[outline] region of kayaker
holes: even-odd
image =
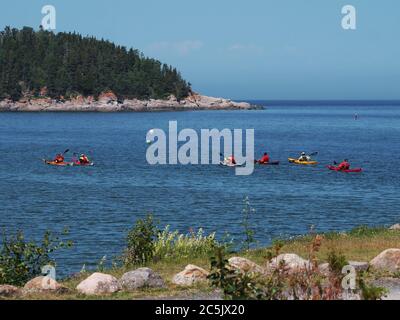
[[[269,154],[265,152],[262,158],[259,160],[258,161],[259,164],[264,164],[269,163],[270,159],[269,155],[267,155]]]
[[[298,161],[304,162],[309,161],[311,161],[311,157],[304,152],[302,152],[300,157],[299,157]]]
[[[53,161],[56,163],[63,163],[65,159],[63,155],[61,154],[57,154]]]
[[[227,164],[232,165],[236,165],[236,161],[233,155],[230,156],[225,159],[225,160]]]
[[[81,154],[79,158],[80,165],[81,164],[89,164],[90,162],[90,161],[86,155],[85,154]]]
[[[348,170],[350,169],[350,165],[348,161],[348,159],[346,159],[341,163],[339,164],[337,168],[339,169],[337,170]]]

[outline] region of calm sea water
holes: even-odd
[[[58,232],[68,226],[71,232],[69,238],[75,242],[74,248],[56,255],[60,272],[78,272],[84,264],[94,266],[105,254],[110,258],[121,253],[127,229],[139,218],[152,211],[163,225],[168,224],[184,233],[191,228],[203,228],[208,232],[229,233],[238,241],[242,235],[240,222],[244,196],[248,196],[256,212],[253,219],[256,229],[256,236],[261,244],[268,244],[274,237],[295,235],[307,232],[312,224],[320,231],[346,230],[359,225],[388,225],[400,221],[399,179],[400,131],[400,108],[388,106],[357,107],[353,106],[300,106],[275,106],[263,111],[247,111],[102,114],[0,113],[0,227],[12,232],[20,228],[30,237],[39,238],[47,228]],[[268,150],[274,160],[282,160],[280,167],[258,167],[252,176],[236,176],[231,168],[215,166],[149,166],[145,159],[145,133],[152,128],[168,128],[168,120],[177,120],[179,128],[254,128],[256,137],[256,155]],[[73,152],[88,152],[96,163],[95,167],[86,168],[72,167],[63,168],[45,166],[40,159],[51,156],[68,148]],[[303,150],[320,152],[317,158],[322,164],[316,167],[299,167],[287,163],[287,156],[295,156]],[[364,167],[365,173],[352,175],[330,172],[323,165],[348,157],[354,167]],[[359,121],[354,120],[354,113],[359,113]]]

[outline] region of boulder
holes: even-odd
[[[290,273],[295,273],[297,272],[311,267],[311,265],[310,261],[306,260],[295,254],[281,254],[275,258],[269,263],[268,268],[273,270],[277,268],[283,262],[285,263],[285,267],[288,271]]]
[[[388,249],[384,251],[370,261],[370,265],[374,268],[379,270],[392,272],[396,272],[400,270],[400,249],[395,249],[391,248],[393,249]]]
[[[21,292],[20,288],[10,285],[0,285],[0,297],[13,297],[18,296],[22,293]]]
[[[64,293],[68,292],[69,289],[59,284],[57,281],[50,277],[46,276],[39,276],[35,278],[26,283],[24,287],[24,291],[29,293],[44,292],[49,292]]]
[[[119,281],[120,287],[128,291],[132,291],[137,289],[146,287],[147,288],[161,288],[165,287],[165,283],[161,276],[149,268],[139,268],[139,269],[125,273]]]
[[[93,273],[93,274],[78,284],[77,288],[78,292],[84,294],[88,295],[92,295],[109,294],[114,293],[120,290],[120,286],[117,279],[111,275],[100,273]]]
[[[199,282],[206,281],[209,274],[207,271],[202,268],[195,265],[187,265],[183,271],[175,275],[172,280],[173,283],[178,285],[185,286],[190,286],[194,284]]]
[[[395,224],[393,225],[388,229],[393,230],[400,230],[400,224]]]
[[[357,272],[360,272],[367,271],[369,267],[369,263],[367,262],[352,261],[348,261],[349,265],[354,267]]]
[[[229,265],[233,268],[240,271],[244,272],[248,272],[263,273],[264,271],[262,267],[250,260],[245,258],[239,257],[233,257],[228,260]]]

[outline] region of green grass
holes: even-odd
[[[145,265],[160,274],[166,282],[168,288],[162,289],[145,289],[130,293],[122,292],[111,295],[90,297],[77,294],[75,290],[77,284],[90,274],[83,274],[78,278],[67,280],[61,283],[71,289],[71,293],[62,295],[46,294],[36,294],[23,297],[25,299],[116,299],[120,300],[135,299],[156,299],[180,297],[190,297],[198,295],[210,294],[214,291],[205,283],[189,288],[179,287],[171,283],[172,277],[177,273],[182,271],[187,264],[194,264],[207,270],[210,268],[209,256],[205,254],[196,258],[182,257],[177,257]],[[320,249],[317,253],[317,257],[320,263],[327,261],[329,252],[333,250],[342,254],[349,260],[364,261],[369,261],[381,252],[390,248],[400,248],[400,231],[390,230],[383,228],[374,228],[360,227],[345,233],[331,232],[322,235],[323,239]],[[293,239],[281,241],[282,247],[280,253],[296,253],[304,258],[308,258],[313,236],[307,235]],[[267,252],[270,248],[262,248],[240,253],[231,254],[231,256],[240,256],[245,257],[261,265],[265,264]],[[106,273],[111,274],[118,278],[125,272],[136,268],[125,269],[121,268],[103,271]]]

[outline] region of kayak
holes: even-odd
[[[61,167],[69,166],[94,166],[94,164],[95,163],[91,162],[87,164],[82,164],[79,162],[56,162],[51,160],[47,160],[43,159],[44,163],[48,165],[57,166],[63,166]]]
[[[362,169],[360,168],[351,169],[347,170],[339,170],[339,168],[334,166],[327,166],[328,169],[334,171],[338,172],[353,173],[358,173],[362,172]]]
[[[94,163],[92,162],[88,162],[90,163],[83,164],[79,162],[72,162],[71,166],[85,166],[83,167],[90,166],[94,166]]]
[[[298,159],[288,158],[288,161],[291,163],[302,165],[316,165],[319,163],[316,161],[299,161]]]
[[[44,163],[48,165],[57,166],[71,166],[74,164],[71,162],[56,162],[51,160],[47,160],[43,159]]]
[[[238,167],[243,166],[238,164],[233,164],[223,161],[221,161],[220,164],[221,166],[232,167]]]
[[[260,165],[279,165],[280,163],[280,161],[271,161],[267,163],[261,163],[257,161],[256,160],[255,164]]]

